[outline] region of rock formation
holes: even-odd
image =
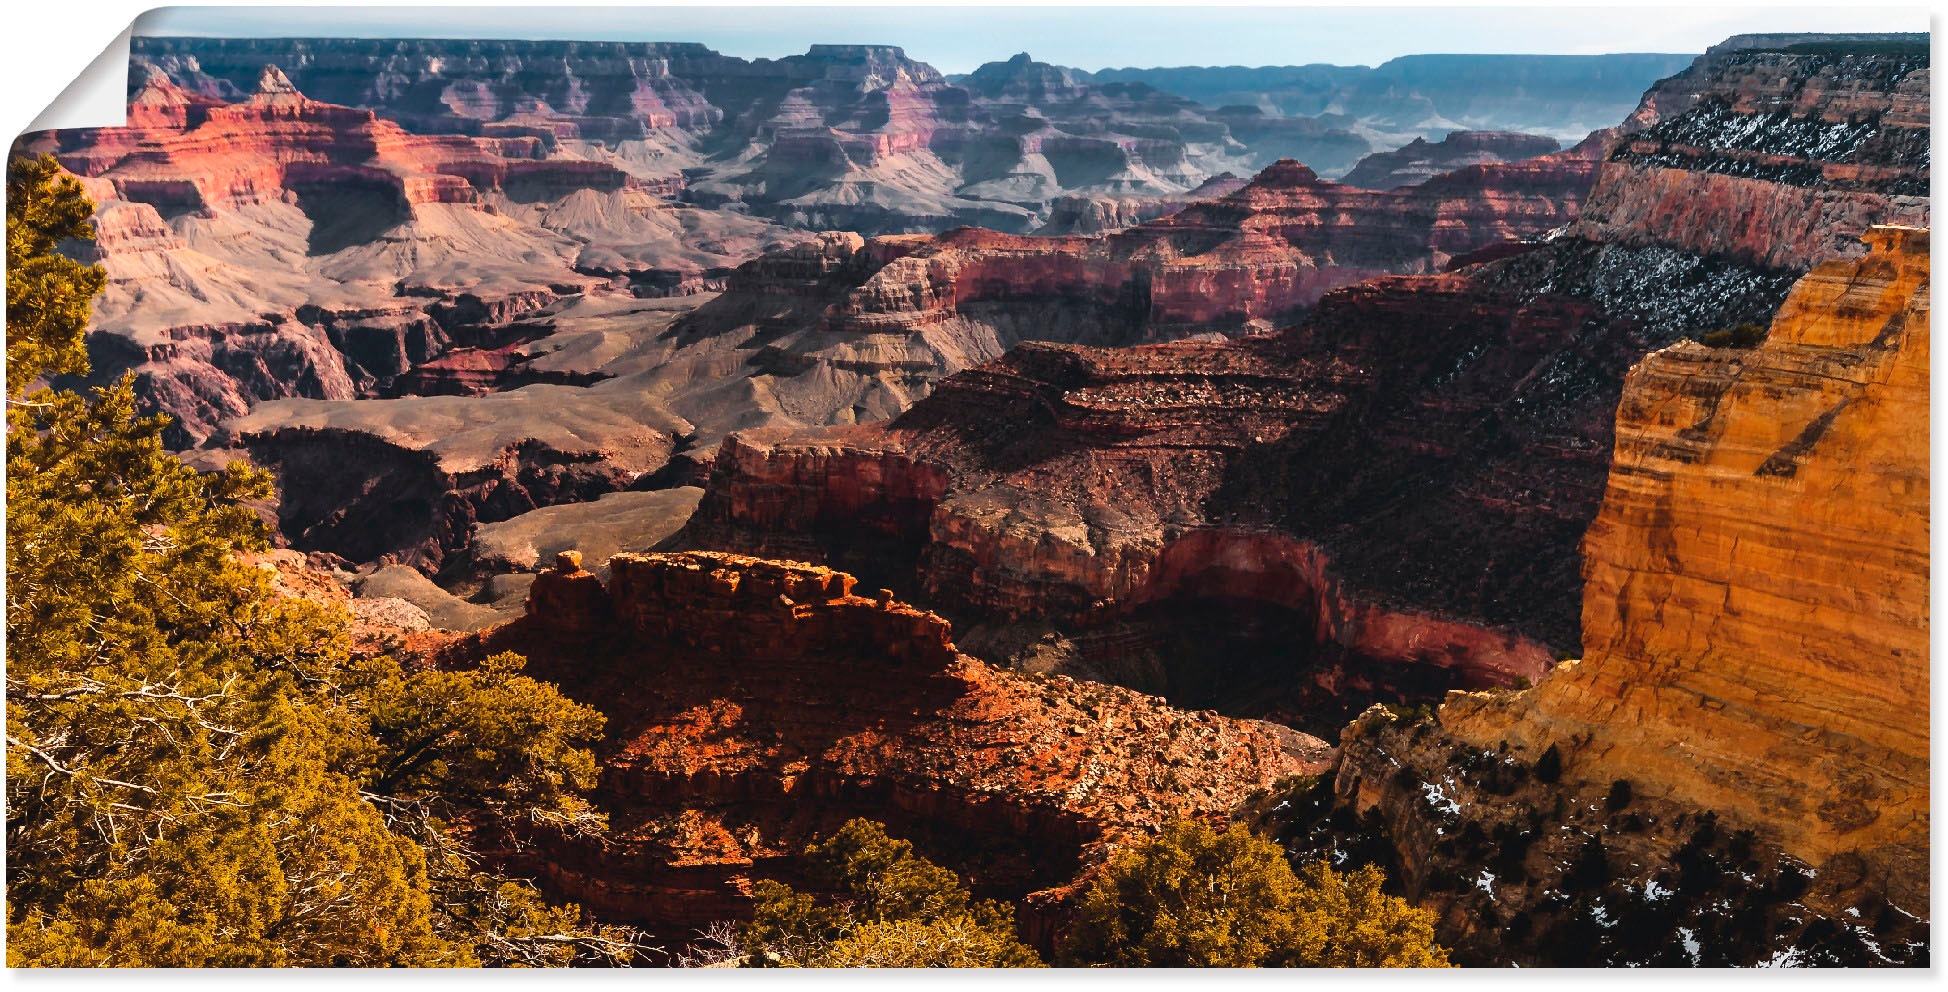
[[[1733,963],[1911,963],[1925,954],[1928,895],[1928,441],[1924,429],[1930,348],[1927,231],[1880,226],[1867,234],[1868,255],[1824,263],[1800,281],[1757,348],[1712,348],[1690,341],[1652,355],[1631,372],[1618,413],[1616,455],[1601,513],[1585,538],[1584,654],[1521,692],[1451,694],[1432,722],[1401,723],[1370,713],[1346,732],[1333,802],[1399,854],[1404,884],[1443,911],[1455,938],[1487,955],[1543,963]],[[1614,926],[1620,913],[1657,921],[1633,934],[1590,934],[1606,950],[1586,960],[1576,948],[1577,912]],[[1555,890],[1596,892],[1574,910]]]
[[[1089,655],[1136,657],[1124,646],[1043,648],[1016,625],[1022,617],[1046,617],[1055,641],[1131,613],[1180,534],[1250,531],[1253,561],[1284,560],[1293,546],[1328,579],[1284,584],[1307,623],[1254,634],[1274,642],[1330,644],[1393,674],[1429,672],[1502,684],[1537,673],[1581,642],[1578,542],[1599,508],[1624,373],[1645,354],[1681,338],[1769,317],[1798,273],[1674,237],[1647,221],[1627,229],[1580,223],[1519,253],[1448,275],[1378,279],[1327,293],[1301,325],[1271,336],[1110,352],[1030,346],[940,383],[932,396],[889,425],[792,436],[750,435],[725,443],[697,515],[677,540],[704,546],[827,556],[854,568],[875,567],[968,625],[984,620],[1011,627],[980,643],[989,654],[1162,688],[1167,674],[1094,667]],[[860,330],[965,326],[963,287],[972,284],[994,322],[999,281],[984,276],[1034,248],[986,235],[959,232],[925,244],[872,242],[855,249],[872,259],[898,254],[850,294],[834,325]],[[1376,258],[1392,235],[1380,224],[1310,231],[1332,190],[1295,166],[1278,166],[1235,195],[1099,241],[1113,246],[1225,231],[1202,258],[1249,258],[1266,236],[1288,236],[1325,258]],[[1745,53],[1699,61],[1694,84],[1730,93],[1752,60],[1809,84],[1803,115],[1913,89],[1914,67],[1870,48],[1843,54]],[[1283,284],[1270,261],[1159,270],[1149,281],[1149,313],[1206,321],[1271,312]],[[1028,287],[1077,282],[1100,242],[1049,238]],[[1890,158],[1880,192],[1860,201],[1874,218],[1908,217],[1917,204],[1888,189],[1925,173],[1925,163]],[[1624,146],[1598,179],[1600,195],[1626,203],[1665,180],[1633,167]],[[1442,196],[1446,186],[1532,169],[1543,160],[1475,167],[1391,195],[1351,190],[1351,197]],[[1753,183],[1748,201],[1784,212],[1800,201],[1800,186]],[[1591,164],[1611,146],[1604,134],[1563,155]],[[1755,111],[1724,140],[1782,123]],[[1815,84],[1838,73],[1861,82],[1842,94]],[[1228,211],[1250,211],[1233,234],[1213,223]],[[1286,660],[1285,671],[1313,671],[1320,659]],[[833,264],[823,279],[839,282],[851,263]],[[1428,682],[1393,681],[1390,688],[1426,691]],[[1820,256],[1803,253],[1780,259],[1808,267]]]
[[[304,93],[378,113],[414,132],[529,141],[550,153],[681,187],[686,200],[704,206],[731,205],[791,226],[876,233],[931,232],[966,223],[1023,232],[1046,220],[1049,202],[1062,195],[1173,197],[1224,171],[1247,172],[1287,155],[1325,152],[1351,144],[1362,155],[1372,146],[1356,135],[1307,118],[1230,125],[1228,118],[1140,83],[1089,83],[1070,70],[1020,57],[987,64],[956,85],[894,46],[814,44],[804,55],[746,61],[695,44],[422,40],[141,38],[133,54],[198,99],[228,101],[244,96],[265,64],[282,66]]]
[[[1729,259],[1760,268],[1803,271],[1819,261],[1860,250],[1855,236],[1872,223],[1928,223],[1929,64],[1926,46],[1882,48],[1858,41],[1835,49],[1742,49],[1704,57],[1693,69],[1651,92],[1631,131],[1609,160],[1575,231],[1578,237],[1615,244],[1652,244]]]
[[[1080,639],[1069,669],[1162,691],[1173,679],[1107,661],[1142,657],[1142,618],[1158,610],[1243,602],[1286,620],[1266,677],[1284,688],[1254,688],[1255,704],[1291,707],[1307,685],[1357,698],[1360,691],[1424,693],[1436,685],[1501,684],[1538,675],[1574,636],[1573,606],[1548,593],[1575,577],[1571,552],[1601,493],[1604,453],[1583,439],[1614,405],[1603,370],[1625,366],[1643,345],[1628,334],[1590,337],[1589,310],[1571,303],[1511,307],[1451,276],[1392,279],[1331,295],[1308,323],[1280,335],[1107,350],[1032,344],[942,382],[934,394],[891,423],[788,437],[745,432],[724,442],[697,514],[675,541],[777,554],[824,556],[920,595],[965,622],[1053,625]],[[1437,333],[1418,331],[1426,314],[1468,314]],[[1180,690],[1201,679],[1179,669]],[[1406,485],[1416,499],[1388,498]]]
[[[1844,852],[1885,877],[1895,903],[1917,913],[1926,905],[1928,813],[1928,438],[1929,263],[1926,231],[1882,227],[1869,233],[1870,255],[1825,263],[1797,284],[1763,344],[1745,351],[1688,343],[1654,354],[1631,373],[1619,411],[1616,456],[1602,509],[1586,540],[1583,661],[1508,699],[1465,699],[1443,708],[1443,726],[1465,741],[1505,738],[1529,753],[1563,741],[1566,774],[1591,781],[1630,777],[1640,791],[1668,795],[1756,826],[1785,850],[1817,867]]]
[[[530,671],[609,716],[600,800],[613,829],[601,847],[556,839],[505,857],[537,872],[544,885],[609,919],[645,925],[674,943],[693,940],[704,925],[747,914],[750,883],[761,877],[801,880],[793,864],[804,844],[856,815],[872,817],[969,879],[979,894],[1024,901],[1023,929],[1045,947],[1071,880],[1115,849],[1177,817],[1223,818],[1252,791],[1322,769],[1329,750],[1322,742],[1271,724],[1177,711],[1129,690],[996,670],[955,651],[947,622],[890,598],[853,595],[854,577],[816,567],[720,554],[617,555],[606,588],[573,559],[535,578],[527,617],[461,643],[448,660],[505,649],[526,653]]]
[[[1557,152],[1561,146],[1554,138],[1517,132],[1453,131],[1436,143],[1419,138],[1400,148],[1367,156],[1339,180],[1347,185],[1378,190],[1384,190],[1418,184],[1438,175],[1470,166],[1522,160]]]
[[[666,199],[670,190],[604,162],[551,156],[536,139],[413,134],[373,113],[304,97],[276,66],[265,65],[252,95],[230,104],[187,91],[154,72],[133,96],[128,127],[43,133],[23,139],[23,151],[50,151],[79,176],[98,206],[98,238],[81,251],[108,271],[109,287],[97,302],[88,340],[97,380],[133,371],[147,406],[172,415],[171,441],[184,447],[205,440],[223,418],[242,414],[259,401],[296,397],[336,400],[375,395],[399,376],[457,346],[499,347],[506,323],[563,297],[619,283],[622,291],[664,292],[701,289],[705,277],[792,235],[752,218],[679,207]]]

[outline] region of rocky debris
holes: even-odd
[[[1692,342],[1654,354],[1631,373],[1619,411],[1616,456],[1603,506],[1585,542],[1584,656],[1582,662],[1509,699],[1463,697],[1444,708],[1442,721],[1456,737],[1479,745],[1501,740],[1530,755],[1558,741],[1577,780],[1631,777],[1639,790],[1722,812],[1815,867],[1843,853],[1859,860],[1886,885],[1888,897],[1908,912],[1925,913],[1928,801],[1928,662],[1928,458],[1926,434],[1909,428],[1927,407],[1929,280],[1927,231],[1881,227],[1868,233],[1869,255],[1825,263],[1798,283],[1764,342],[1752,349],[1709,348]]]
[[[1526,160],[1556,152],[1562,147],[1555,138],[1517,132],[1452,131],[1436,143],[1420,137],[1400,148],[1367,156],[1338,180],[1347,185],[1376,190],[1388,190],[1421,183],[1433,177],[1469,166]]]
[[[1283,840],[1294,857],[1378,862],[1406,897],[1435,914],[1437,939],[1465,966],[1592,967],[1917,966],[1928,960],[1930,938],[1924,908],[1917,916],[1889,901],[1884,879],[1873,878],[1852,854],[1811,865],[1727,814],[1649,792],[1641,775],[1587,781],[1577,774],[1579,755],[1565,746],[1560,757],[1462,742],[1444,729],[1451,707],[1442,709],[1438,722],[1419,715],[1399,716],[1376,707],[1345,729],[1336,768],[1318,784],[1263,799],[1261,823]]]
[[[1114,849],[1178,816],[1222,818],[1251,792],[1324,767],[1331,751],[1323,742],[1274,725],[1171,710],[1159,700],[1122,689],[996,670],[954,651],[946,621],[895,600],[853,595],[854,578],[820,567],[718,554],[617,555],[608,587],[570,563],[537,577],[527,617],[462,641],[450,661],[508,648],[528,655],[530,672],[608,714],[599,800],[613,827],[602,846],[555,840],[504,857],[605,918],[648,926],[671,941],[690,941],[707,923],[748,913],[749,883],[760,877],[799,879],[793,861],[805,843],[854,816],[871,816],[967,878],[981,895],[1025,901],[1023,929],[1046,945],[1071,881]]]

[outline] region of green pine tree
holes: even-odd
[[[7,468],[7,954],[9,966],[199,966],[564,964],[576,960],[629,961],[640,949],[632,932],[586,925],[575,908],[549,905],[528,884],[496,876],[465,848],[456,824],[489,821],[521,829],[600,830],[603,824],[583,798],[597,771],[585,744],[600,734],[601,715],[518,673],[520,659],[505,655],[469,672],[409,671],[390,658],[352,658],[345,611],[273,595],[270,575],[240,557],[269,547],[267,528],[243,503],[272,495],[271,478],[245,465],[199,475],[162,446],[163,418],[139,416],[132,377],[85,395],[47,388],[46,377],[87,372],[82,333],[104,273],[58,254],[62,242],[90,239],[92,205],[52,158],[15,161],[8,177]]]

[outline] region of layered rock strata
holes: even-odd
[[[87,339],[97,380],[134,371],[146,406],[172,415],[171,442],[184,447],[207,440],[222,419],[243,414],[259,401],[299,397],[339,401],[384,392],[399,377],[457,347],[495,349],[520,336],[506,325],[566,296],[595,290],[654,293],[695,291],[742,259],[792,236],[754,218],[682,208],[666,200],[669,190],[609,163],[552,154],[534,139],[413,134],[373,112],[309,99],[276,66],[265,66],[253,93],[231,104],[188,90],[152,73],[133,96],[128,127],[30,134],[19,150],[51,152],[78,176],[98,207],[97,238],[76,252],[106,269],[109,284],[97,303]]]
[[[1652,244],[1766,269],[1802,272],[1820,261],[1861,250],[1856,236],[1872,224],[1928,224],[1930,64],[1925,46],[1886,45],[1863,39],[1767,48],[1715,50],[1685,72],[1651,90],[1609,159],[1572,233],[1580,239],[1632,246]]]
[[[760,877],[804,883],[794,863],[804,844],[855,816],[870,816],[968,879],[979,894],[1024,901],[1024,931],[1046,946],[1070,880],[1115,849],[1177,817],[1224,818],[1252,790],[1325,767],[1324,743],[1275,725],[1172,710],[1155,699],[1125,690],[995,670],[956,651],[946,621],[891,598],[855,596],[852,576],[816,567],[721,554],[616,555],[606,586],[571,556],[534,580],[527,617],[464,642],[462,655],[512,648],[527,654],[531,671],[610,717],[599,800],[613,828],[600,847],[553,840],[511,859],[538,872],[544,884],[609,919],[644,925],[675,942],[692,940],[706,924],[748,914],[750,884]]]
[[[1234,129],[1222,115],[1140,83],[1093,84],[1025,55],[985,65],[957,85],[892,45],[814,45],[803,55],[751,60],[729,57],[698,44],[415,40],[142,38],[133,55],[201,99],[235,100],[267,63],[283,66],[302,88],[332,101],[376,112],[415,132],[531,141],[548,150],[680,187],[689,201],[712,207],[726,204],[794,226],[886,233],[975,224],[1022,232],[1045,221],[1050,201],[1063,195],[1174,196],[1223,171],[1251,171],[1279,157],[1355,144],[1360,155],[1372,147],[1351,132],[1305,118]]]
[[[1346,734],[1334,803],[1398,854],[1408,889],[1442,910],[1456,935],[1490,955],[1510,935],[1534,963],[1737,963],[1909,964],[1926,961],[1928,901],[1928,446],[1925,419],[1930,348],[1927,231],[1882,227],[1867,234],[1868,255],[1824,263],[1798,283],[1764,342],[1751,349],[1682,344],[1653,354],[1631,372],[1619,410],[1616,453],[1602,510],[1585,539],[1584,654],[1522,692],[1452,694],[1432,719],[1410,725],[1373,714]],[[1565,934],[1607,914],[1643,917],[1635,935],[1591,933],[1613,959],[1561,957]],[[1557,943],[1526,939],[1533,920],[1556,930]],[[1471,834],[1490,856],[1444,839]]]
[[[1925,906],[1928,820],[1928,434],[1921,426],[1928,405],[1929,265],[1926,231],[1877,227],[1867,237],[1871,254],[1818,267],[1796,286],[1764,343],[1748,351],[1688,344],[1656,353],[1632,372],[1620,410],[1616,456],[1602,510],[1586,539],[1583,661],[1509,700],[1459,700],[1443,710],[1443,722],[1457,737],[1478,743],[1499,737],[1530,752],[1564,741],[1566,773],[1587,781],[1627,776],[1649,790],[1752,824],[1792,854],[1817,866],[1845,852],[1887,877],[1891,897],[1913,913]]]

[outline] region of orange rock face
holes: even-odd
[[[1531,751],[1559,744],[1567,778],[1594,783],[1627,777],[1639,791],[1723,811],[1814,866],[1855,854],[1882,880],[1896,905],[1926,915],[1929,814],[1929,443],[1929,265],[1926,230],[1880,227],[1866,236],[1869,255],[1821,265],[1798,283],[1762,345],[1746,351],[1685,343],[1650,356],[1630,374],[1618,415],[1616,454],[1603,507],[1585,542],[1584,656],[1523,694],[1451,697],[1440,718],[1453,734],[1482,747],[1507,739]]]
[[[855,816],[871,816],[968,877],[981,893],[1028,901],[1023,921],[1029,936],[1044,940],[1068,882],[1113,849],[1178,817],[1223,817],[1246,796],[1284,777],[1322,771],[1330,749],[1324,742],[1272,724],[1178,711],[1130,690],[997,670],[955,651],[947,622],[890,598],[853,595],[854,577],[818,567],[720,553],[614,556],[606,595],[586,572],[538,576],[527,617],[466,641],[465,654],[514,648],[529,656],[530,672],[603,711],[610,720],[599,799],[615,829],[600,847],[555,841],[513,857],[563,893],[607,918],[643,924],[680,942],[711,922],[748,913],[748,885],[758,877],[797,878],[793,860],[806,842]],[[605,629],[588,624],[591,587],[616,618]]]

